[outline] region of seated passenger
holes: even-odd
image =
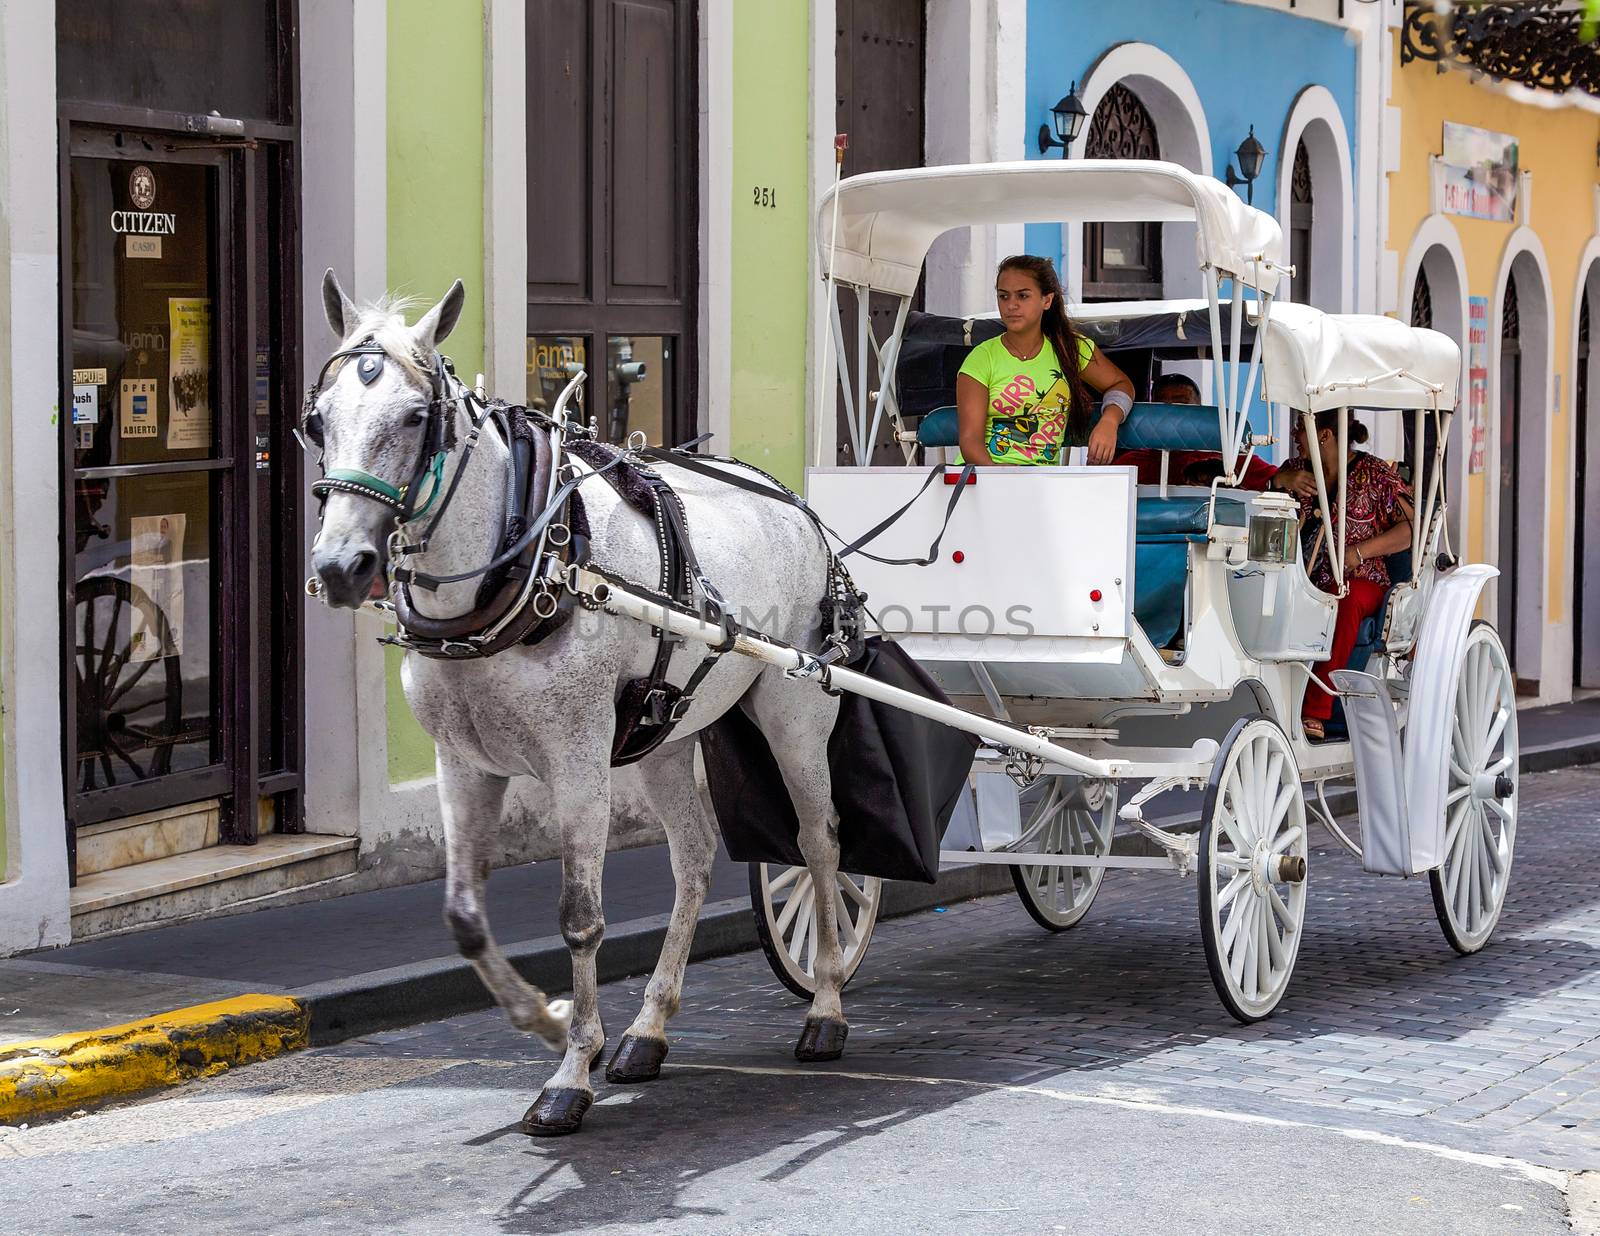
[[[1385,556],[1411,545],[1413,511],[1407,488],[1392,464],[1353,447],[1369,437],[1366,428],[1353,420],[1349,426],[1349,459],[1347,465],[1347,525],[1344,570],[1347,592],[1339,601],[1332,647],[1328,659],[1312,669],[1317,679],[1329,684],[1331,671],[1347,667],[1361,622],[1378,611],[1391,582]],[[1325,592],[1337,593],[1329,553],[1336,540],[1340,515],[1337,499],[1337,411],[1326,411],[1315,416],[1316,444],[1330,497],[1331,528],[1323,528],[1314,475],[1300,417],[1295,419],[1293,437],[1297,455],[1284,463],[1270,485],[1298,498],[1302,508],[1301,538],[1310,580]],[[1307,690],[1302,708],[1303,727],[1308,738],[1322,739],[1331,716],[1333,697],[1312,685]]]
[[[1178,451],[1169,453],[1168,484],[1208,486],[1222,474],[1221,458],[1217,452]],[[1180,373],[1163,374],[1156,380],[1152,393],[1153,401],[1159,403],[1200,406],[1202,402],[1200,389],[1192,379]],[[1113,461],[1115,465],[1137,467],[1139,484],[1160,484],[1161,452],[1147,449],[1123,451]],[[1259,457],[1251,456],[1238,488],[1256,491],[1266,489],[1275,469]]]
[[[962,365],[956,382],[960,460],[976,464],[1041,465],[1061,463],[1063,450],[1075,445],[1087,445],[1090,464],[1110,463],[1115,453],[1117,429],[1132,405],[1134,391],[1131,381],[1086,338],[1077,333],[1065,310],[1064,295],[1053,264],[1047,259],[1027,255],[1007,258],[997,272],[996,301],[1005,332],[974,347]],[[1091,389],[1103,393],[1103,416],[1091,435],[1088,431]]]

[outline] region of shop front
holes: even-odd
[[[1466,398],[1452,430],[1446,488],[1454,509],[1453,537],[1462,556],[1500,568],[1486,604],[1505,638],[1522,697],[1551,703],[1568,699],[1576,688],[1600,685],[1600,641],[1595,635],[1600,581],[1584,578],[1585,546],[1594,545],[1600,500],[1592,490],[1595,409],[1588,325],[1600,286],[1600,227],[1596,165],[1571,153],[1597,149],[1600,116],[1538,75],[1538,57],[1525,61],[1527,80],[1503,80],[1508,61],[1494,59],[1494,41],[1443,31],[1429,6],[1407,4],[1403,26],[1395,35],[1390,104],[1401,118],[1399,162],[1389,177],[1389,235],[1397,314],[1452,335],[1462,346]],[[1576,42],[1575,18],[1568,29],[1555,22],[1538,37]],[[1458,22],[1490,21],[1504,5],[1488,5],[1482,14],[1458,14]]]
[[[50,656],[59,692],[58,799],[54,844],[62,849],[74,938],[201,912],[339,871],[354,842],[319,844],[303,835],[299,567],[302,521],[300,459],[292,438],[300,366],[295,10],[292,0],[62,0],[54,6],[54,176],[30,184],[32,199],[53,202],[56,243],[55,295],[30,310],[55,324],[59,348],[11,362],[49,372],[60,412],[47,426],[14,417],[12,445],[53,461],[54,503],[12,509],[18,557],[40,543],[60,548],[48,574],[18,572],[10,614]],[[30,807],[23,858],[41,869],[41,809]],[[7,85],[7,106],[14,118],[26,80]]]

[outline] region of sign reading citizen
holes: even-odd
[[[111,211],[111,226],[114,233],[120,234],[175,235],[176,217],[174,213],[141,211],[120,211]]]

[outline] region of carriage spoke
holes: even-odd
[[[1216,907],[1219,914],[1250,882],[1248,871],[1241,871],[1232,878],[1217,896]]]
[[[1274,802],[1268,824],[1264,831],[1264,835],[1270,838],[1278,834],[1279,827],[1287,817],[1294,798],[1301,793],[1300,786],[1294,782],[1283,786]]]
[[[842,889],[835,889],[835,913],[841,949],[847,951],[855,946],[858,940],[857,932],[849,914]]]
[[[1287,956],[1282,938],[1279,934],[1276,921],[1263,914],[1263,933],[1271,964],[1274,968],[1281,969],[1286,966]],[[1274,914],[1277,915],[1277,906],[1273,905]],[[1276,898],[1276,894],[1270,891],[1272,898]]]
[[[1299,842],[1304,835],[1304,829],[1301,825],[1297,824],[1292,826],[1277,838],[1271,848],[1271,854],[1276,855],[1281,855]]]
[[[770,893],[775,894],[797,880],[807,872],[805,867],[790,867],[780,875],[769,880],[767,885]]]
[[[1247,853],[1252,848],[1245,840],[1242,825],[1226,811],[1225,807],[1219,806],[1217,818],[1235,851],[1242,855]]]
[[[1480,828],[1483,838],[1485,852],[1494,876],[1502,876],[1505,871],[1504,859],[1499,838],[1495,836],[1492,825],[1486,814],[1480,819]]]
[[[798,964],[809,938],[811,924],[814,916],[814,900],[808,896],[803,902],[795,921],[794,930],[787,947],[791,959]]]
[[[1492,777],[1510,771],[1513,761],[1513,756],[1507,755],[1493,764],[1485,767],[1484,772]]]
[[[786,903],[776,923],[777,930],[780,935],[787,935],[790,927],[795,921],[802,907],[811,904],[812,881],[808,870],[801,868],[802,878]]]
[[[1275,914],[1283,924],[1286,930],[1290,932],[1297,930],[1297,926],[1293,914],[1288,905],[1275,888],[1269,885],[1267,890],[1269,902]]]
[[[1501,736],[1504,732],[1510,717],[1510,709],[1502,705],[1497,711],[1488,733],[1483,742],[1479,756],[1480,760],[1487,760],[1494,751]]]
[[[1275,932],[1264,904],[1258,903],[1258,911],[1255,919],[1254,946],[1257,967],[1256,976],[1256,993],[1257,997],[1271,989],[1271,972],[1272,966],[1269,939],[1275,939]]]
[[[1468,784],[1462,784],[1449,791],[1446,798],[1446,807],[1452,806],[1470,794],[1472,787]]]
[[[1229,959],[1229,970],[1236,984],[1242,984],[1247,956],[1247,948],[1240,932],[1253,901],[1247,897],[1236,904],[1228,925],[1232,930],[1231,936],[1225,932],[1222,943]]]
[[[1502,818],[1508,826],[1514,825],[1514,817],[1510,807],[1503,801],[1495,799],[1484,800],[1486,806]]]
[[[841,873],[838,878],[842,889],[858,906],[865,907],[870,904],[870,899],[865,891],[864,886],[858,886],[854,878],[846,874]]]

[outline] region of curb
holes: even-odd
[[[308,1042],[309,1013],[300,1001],[284,996],[250,995],[184,1008],[115,1027],[61,1035],[0,1047],[0,1123],[14,1123],[98,1104],[110,1098],[147,1092],[303,1048]]]
[[[475,971],[461,957],[453,955],[306,986],[291,993],[309,1010],[309,1045],[325,1046],[370,1033],[487,1009],[494,1003]],[[1006,868],[970,865],[946,868],[935,885],[885,883],[879,919],[899,917],[941,905],[1010,890],[1013,884]],[[670,916],[665,914],[630,921],[607,932],[596,956],[599,983],[646,974],[654,968]],[[759,948],[750,900],[743,898],[711,903],[702,909],[690,954],[691,963]],[[522,977],[548,993],[565,992],[571,985],[571,964],[567,944],[558,934],[507,945],[503,951]]]

